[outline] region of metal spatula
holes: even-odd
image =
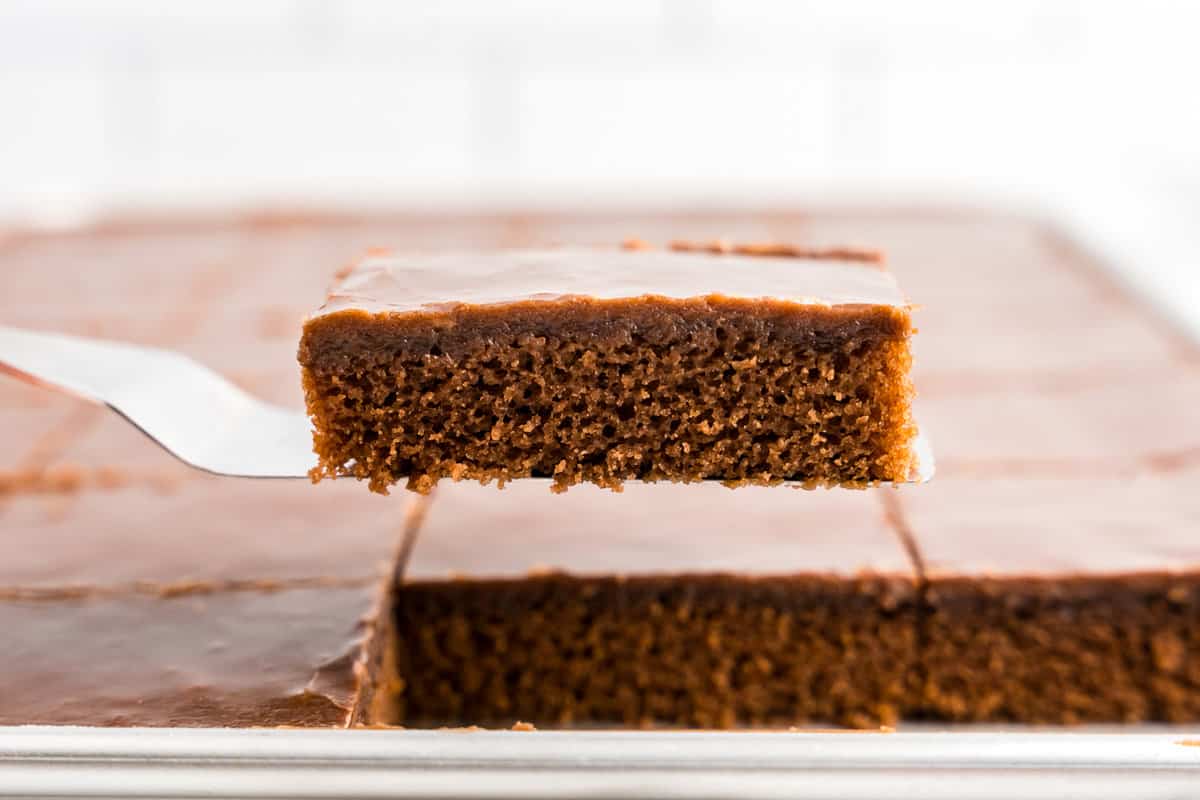
[[[177,458],[191,466],[215,474],[240,477],[303,478],[316,463],[309,420],[303,412],[272,405],[251,396],[216,373],[185,356],[166,350],[0,326],[0,370],[35,384],[51,387],[108,406]],[[915,444],[920,468],[909,482],[924,482],[932,478],[934,467],[932,451],[922,436]]]
[[[170,351],[58,334],[50,334],[0,326],[0,370],[37,384],[55,388],[111,408],[177,458],[195,468],[224,476],[303,478],[315,463],[309,419],[301,412],[262,402],[190,358]]]

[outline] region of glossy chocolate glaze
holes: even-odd
[[[367,255],[337,282],[317,316],[352,310],[374,313],[435,312],[465,307],[563,301],[578,298],[612,300],[651,297],[681,300],[696,298],[769,300],[803,306],[870,305],[904,306],[906,302],[892,274],[872,264],[846,260],[681,253],[670,251],[562,248],[542,250],[495,251],[488,253],[434,253],[414,255]]]
[[[1105,477],[1101,475],[989,479],[944,477],[914,492],[905,487],[899,491],[906,519],[915,535],[928,578],[935,582],[951,577],[1057,579],[1072,577],[1117,578],[1140,573],[1185,574],[1200,575],[1200,491],[1200,469],[1184,468],[1155,475]]]
[[[514,482],[502,490],[465,483],[439,486],[406,571],[408,581],[460,578],[519,578],[531,573],[554,571],[575,575],[667,576],[691,573],[776,575],[817,574],[836,576],[876,573],[915,579],[900,542],[888,526],[882,506],[873,492],[744,487],[735,491],[719,485],[629,484],[619,494],[586,484],[561,495],[552,495],[540,484]]]
[[[145,587],[139,591],[85,591],[74,597],[35,596],[0,600],[0,626],[5,632],[6,654],[0,676],[0,724],[69,724],[163,726],[338,726],[346,723],[358,689],[354,668],[368,625],[359,620],[373,609],[376,580],[358,583],[319,582],[311,586],[264,583],[239,586]]]

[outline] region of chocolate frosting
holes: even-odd
[[[61,724],[183,726],[342,725],[348,717],[356,692],[354,668],[366,629],[360,619],[373,603],[374,583],[359,586],[330,584],[288,589],[266,585],[238,588],[203,587],[117,592],[94,590],[73,598],[36,597],[0,600],[0,629],[4,630],[6,655],[0,673],[0,724]]]
[[[950,577],[1111,576],[1143,572],[1200,573],[1200,491],[1200,470],[1186,469],[1178,473],[1136,477],[1070,476],[1037,479],[941,477],[925,486],[900,489],[905,515],[930,578]]]
[[[897,537],[889,530],[879,498],[872,492],[753,487],[732,490],[716,484],[627,484],[620,494],[587,485],[553,496],[542,483],[515,481],[502,490],[470,484],[444,484],[437,489],[405,574],[410,581],[452,577],[519,577],[536,571],[555,570],[574,574],[663,575],[686,573],[726,573],[768,575],[820,574],[850,575],[870,571],[911,576],[911,567]]]
[[[650,296],[684,299],[709,296],[721,298],[767,299],[805,305],[906,305],[893,275],[873,264],[847,260],[681,253],[661,251],[565,248],[557,249],[411,255],[368,255],[338,282],[317,315],[353,310],[375,313],[447,310],[459,306],[487,306],[534,301],[556,301],[576,297],[611,300]]]

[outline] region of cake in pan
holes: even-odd
[[[896,280],[924,304],[911,345],[923,424],[939,449],[939,477],[928,485],[855,492],[635,483],[620,494],[582,485],[560,496],[516,481],[502,491],[468,482],[442,485],[427,499],[405,491],[383,498],[354,481],[293,482],[221,480],[185,470],[104,410],[7,380],[0,381],[0,580],[0,723],[181,726],[536,725],[540,727],[874,725],[911,720],[1054,723],[1200,720],[1199,608],[1200,351],[1108,278],[1089,255],[1036,222],[972,211],[819,211],[636,218],[636,228],[655,241],[703,238],[715,230],[739,240],[794,239],[822,247],[866,241],[885,249]],[[633,215],[484,217],[260,218],[99,227],[76,233],[14,233],[0,240],[0,313],[6,323],[171,347],[210,364],[255,394],[300,407],[294,356],[303,321],[336,259],[377,241],[425,252],[533,249],[546,242],[612,243],[631,231]],[[720,262],[733,254],[689,253]]]

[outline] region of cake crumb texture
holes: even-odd
[[[913,461],[909,335],[911,327],[907,309],[894,307],[815,307],[709,298],[686,301],[639,299],[619,301],[576,300],[493,309],[472,308],[419,318],[347,311],[310,319],[300,345],[306,400],[313,419],[319,464],[313,478],[354,476],[380,492],[399,481],[422,493],[444,478],[503,482],[524,477],[552,478],[557,491],[587,481],[618,490],[624,480],[722,481],[731,486],[795,481],[811,485],[864,485],[907,478]]]
[[[466,720],[489,727],[504,727],[516,720],[530,720],[540,728],[595,726],[732,728],[818,723],[869,729],[898,722],[919,690],[913,668],[916,645],[914,608],[909,584],[903,580],[869,576],[845,580],[808,576],[751,579],[698,575],[617,579],[548,575],[510,581],[455,581],[406,585],[397,594],[396,621],[400,642],[399,667],[407,685],[397,705],[404,724],[422,728]]]

